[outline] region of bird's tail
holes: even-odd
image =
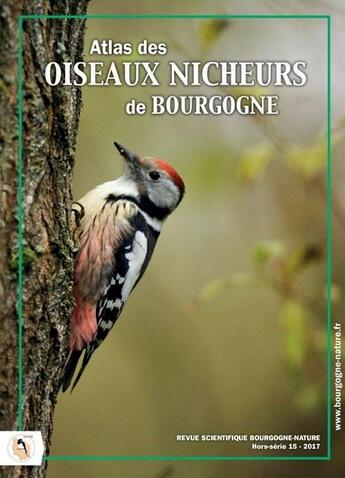
[[[80,357],[83,351],[84,350],[79,350],[81,351],[72,351],[69,356],[62,375],[60,385],[62,392],[66,391],[70,385],[77,366]],[[72,389],[74,388],[75,384],[74,385]]]
[[[90,345],[85,349],[85,355],[84,353],[82,364],[74,381],[71,391],[71,393],[79,381],[89,361],[94,350],[94,346]]]

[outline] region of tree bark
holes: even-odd
[[[67,353],[69,318],[73,301],[71,292],[73,267],[72,254],[72,243],[69,224],[71,201],[71,179],[81,103],[81,93],[79,87],[49,87],[44,80],[44,67],[50,61],[73,63],[82,59],[84,30],[85,26],[82,19],[28,19],[23,21],[23,167],[24,171],[23,208],[23,337],[24,387],[23,430],[42,430],[46,455],[49,451],[59,379]],[[20,14],[85,14],[88,1],[38,0],[29,2],[2,0],[0,7],[0,42],[1,48],[0,71],[0,155],[1,159],[0,172],[0,297],[1,301],[0,340],[0,430],[18,430],[18,310],[17,306],[18,256],[17,162],[18,154],[17,96],[17,52],[18,42],[17,19]],[[45,477],[46,465],[39,467],[0,467],[0,477]]]

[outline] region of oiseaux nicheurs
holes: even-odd
[[[71,316],[70,339],[70,353],[60,383],[64,392],[70,385],[79,360],[82,355],[81,366],[73,384],[72,391],[79,380],[93,353],[106,337],[118,318],[131,292],[140,280],[148,265],[165,220],[179,204],[185,192],[184,183],[177,171],[164,161],[151,157],[141,158],[116,142],[116,147],[124,160],[125,168],[123,176],[116,180],[97,186],[76,203],[73,209],[75,214],[74,237],[77,245],[74,270],[74,290],[75,306]]]

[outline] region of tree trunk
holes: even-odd
[[[72,243],[69,224],[71,201],[71,180],[82,95],[77,87],[49,87],[44,80],[44,69],[47,62],[80,61],[83,50],[84,21],[80,19],[23,20],[23,58],[24,64],[23,87],[23,172],[24,184],[22,205],[17,210],[18,164],[17,84],[17,52],[18,42],[17,19],[19,14],[85,14],[88,1],[38,0],[29,2],[2,0],[0,7],[0,42],[1,48],[0,71],[0,153],[1,157],[0,176],[1,187],[0,206],[0,296],[1,300],[0,341],[0,430],[17,430],[21,424],[18,418],[18,380],[18,313],[17,284],[20,277],[18,264],[21,254],[18,249],[21,207],[24,215],[22,256],[23,260],[23,401],[22,430],[42,430],[45,447],[45,455],[49,453],[54,411],[58,389],[59,378],[67,353],[69,316],[73,302],[71,293],[73,264],[72,259]],[[0,477],[45,477],[46,466],[39,467],[0,467]]]

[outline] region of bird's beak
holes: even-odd
[[[140,164],[140,160],[139,156],[133,153],[132,153],[126,148],[120,144],[115,141],[114,140],[114,144],[117,149],[123,158],[125,162],[128,172],[133,173],[136,175],[140,172],[141,168]]]

